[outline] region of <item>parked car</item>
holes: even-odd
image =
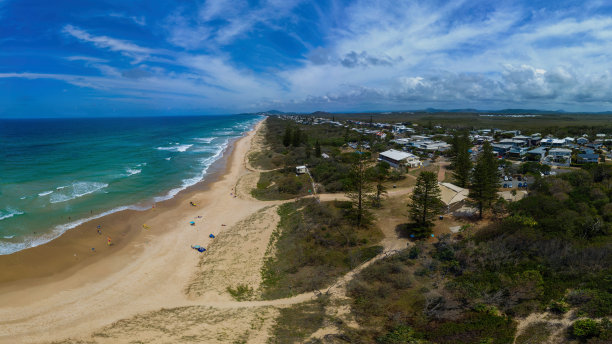
[[[514,180],[513,179],[512,176],[509,176],[508,179],[510,181]]]
[[[519,175],[518,177],[517,175],[517,180],[520,181],[522,181],[522,177]]]
[[[508,181],[508,177],[506,176],[502,177],[504,178],[504,181]]]
[[[508,185],[509,188],[512,188],[513,186],[512,182],[511,184],[510,182]]]
[[[507,182],[506,184],[505,182],[503,185],[503,188],[507,188],[508,186]]]

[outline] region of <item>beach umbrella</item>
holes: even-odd
[[[210,233],[209,238],[215,238],[215,237],[212,233],[211,235]]]
[[[192,221],[191,220],[190,225],[194,226],[192,225],[195,225],[195,223],[196,222]]]

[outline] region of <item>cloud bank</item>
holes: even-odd
[[[610,110],[612,95],[611,63],[612,9],[602,2],[588,1],[577,6],[568,1],[544,4],[473,1],[390,1],[318,2],[268,0],[253,6],[233,1],[209,0],[195,6],[165,4],[163,12],[141,13],[108,9],[109,17],[133,26],[134,30],[117,30],[103,23],[90,24],[77,18],[66,18],[57,23],[56,37],[61,49],[54,49],[51,59],[59,60],[57,70],[37,70],[38,65],[8,64],[0,70],[0,86],[23,80],[34,83],[45,79],[59,81],[118,103],[136,99],[141,106],[149,108],[197,108],[212,112],[259,111],[274,108],[293,111],[394,110],[430,107],[453,108],[473,107],[490,109],[512,107],[590,111]],[[15,42],[6,36],[0,45],[10,47]]]

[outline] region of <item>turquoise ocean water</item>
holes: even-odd
[[[172,198],[180,191],[204,179],[209,166],[221,156],[228,143],[253,127],[263,117],[246,115],[228,116],[174,117],[78,119],[58,119],[0,120],[0,254],[8,254],[49,241],[67,230],[93,218],[128,208],[139,209],[148,204]]]

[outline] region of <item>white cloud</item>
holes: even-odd
[[[63,32],[81,41],[91,43],[100,48],[104,48],[113,51],[120,52],[124,55],[133,58],[136,63],[141,61],[150,54],[156,53],[155,50],[143,47],[130,42],[105,36],[96,36],[72,25],[68,24],[63,27]]]
[[[129,20],[136,24],[140,26],[145,26],[146,24],[146,18],[143,16],[131,16],[124,13],[114,12],[110,13],[108,13],[105,15],[112,17]]]
[[[293,11],[301,1],[267,1],[253,8],[232,1],[208,0],[192,14],[180,8],[167,17],[164,25],[168,42],[185,50],[175,51],[142,46],[130,41],[96,34],[72,25],[64,25],[63,32],[83,42],[131,58],[133,66],[125,70],[108,60],[82,56],[67,57],[69,61],[81,62],[100,71],[101,77],[48,74],[1,74],[2,78],[51,78],[82,86],[154,101],[159,96],[179,98],[187,103],[232,107],[239,111],[246,109],[263,110],[268,106],[303,110],[383,107],[411,109],[426,105],[456,107],[486,107],[506,105],[522,107],[558,108],[560,103],[577,109],[581,106],[607,108],[612,100],[612,52],[609,41],[612,36],[612,16],[582,14],[573,9],[550,11],[493,3],[480,12],[481,4],[468,1],[451,1],[444,5],[423,1],[356,1],[347,8],[324,11],[317,7],[324,36],[295,64],[287,68],[274,66],[262,73],[234,61],[226,49],[238,39],[264,27],[273,31],[281,30],[279,22],[301,20]],[[294,32],[294,37],[305,46],[309,44]]]

